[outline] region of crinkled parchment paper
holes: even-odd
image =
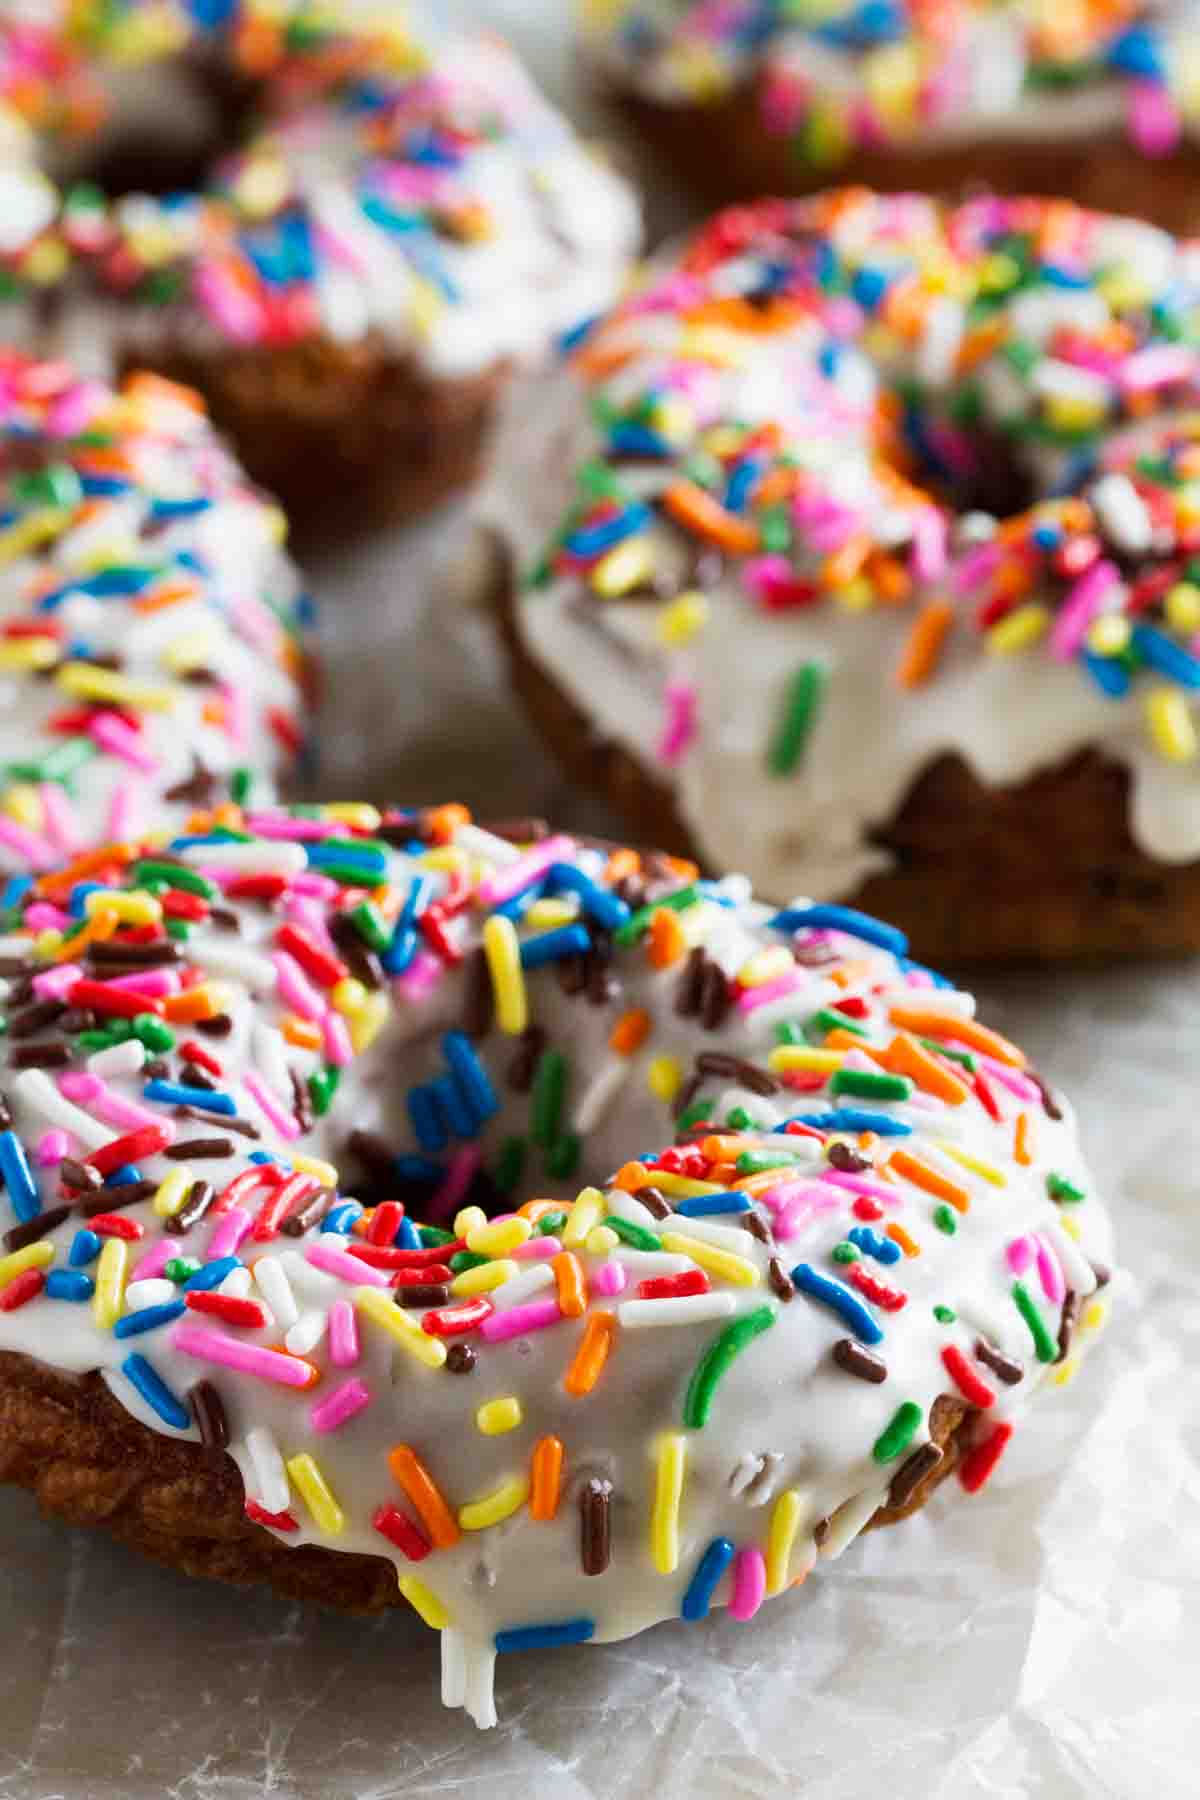
[[[1200,966],[1032,973],[978,982],[986,1017],[1019,1040],[1077,1101],[1094,1170],[1112,1202],[1129,1271],[1104,1340],[1071,1388],[1046,1391],[985,1493],[969,1502],[950,1484],[916,1520],[866,1539],[744,1627],[718,1614],[700,1626],[666,1625],[626,1644],[504,1658],[498,1672],[499,1729],[486,1735],[440,1707],[434,1637],[407,1617],[362,1624],[182,1578],[39,1517],[26,1495],[0,1491],[0,1800],[380,1800],[454,1793],[486,1799],[698,1800],[802,1794],[805,1800],[1191,1800],[1200,1795],[1200,1392],[1196,1254],[1200,1239]],[[467,798],[483,812],[542,810],[576,827],[605,823],[550,770],[469,642],[424,617],[418,602],[459,521],[453,513],[402,540],[373,543],[313,574],[325,603],[331,663],[326,793]],[[500,12],[535,48],[561,14],[558,4],[510,1]],[[562,38],[545,40],[551,68],[563,69]]]

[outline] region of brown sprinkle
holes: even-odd
[[[1022,1380],[1025,1372],[1019,1361],[1010,1357],[986,1339],[979,1337],[975,1343],[974,1352],[976,1358],[993,1372],[1005,1385],[1015,1385]]]
[[[891,1482],[889,1489],[889,1506],[902,1507],[907,1504],[920,1484],[943,1459],[944,1452],[936,1443],[926,1443],[913,1453],[904,1463]]]
[[[1079,1304],[1079,1296],[1075,1290],[1068,1288],[1064,1297],[1057,1340],[1058,1350],[1057,1361],[1063,1362],[1068,1356],[1078,1316]]]
[[[768,1278],[771,1289],[780,1300],[785,1303],[791,1301],[795,1293],[795,1288],[781,1258],[773,1255],[768,1261]]]
[[[171,1160],[186,1161],[193,1159],[214,1159],[227,1157],[233,1153],[234,1146],[229,1138],[215,1136],[179,1141],[167,1146],[162,1153]]]
[[[12,1070],[62,1068],[71,1061],[71,1051],[69,1045],[60,1041],[15,1045],[9,1055],[9,1066]]]
[[[40,1213],[31,1219],[12,1227],[4,1233],[2,1241],[6,1252],[18,1250],[40,1240],[70,1216],[71,1206],[61,1205]]]
[[[440,1307],[448,1304],[451,1297],[450,1285],[446,1283],[409,1286],[399,1286],[392,1291],[396,1304],[402,1307]]]
[[[834,1361],[846,1372],[858,1378],[878,1385],[886,1380],[888,1372],[884,1362],[853,1339],[843,1338],[834,1344],[832,1352]]]
[[[592,1576],[602,1575],[608,1568],[611,1558],[610,1510],[613,1489],[611,1481],[601,1478],[591,1478],[582,1486],[579,1499],[581,1532],[580,1537],[581,1563],[585,1575]]]
[[[464,1374],[472,1372],[476,1365],[477,1358],[476,1351],[469,1345],[460,1341],[451,1344],[447,1351],[446,1361],[443,1366],[450,1374]]]
[[[83,1192],[95,1191],[103,1186],[103,1179],[98,1170],[92,1165],[79,1162],[72,1158],[63,1158],[59,1165],[59,1177],[65,1187]]]
[[[204,1445],[209,1449],[224,1450],[230,1441],[230,1434],[227,1416],[218,1391],[209,1380],[201,1380],[188,1390],[187,1398]]]
[[[183,1235],[205,1214],[215,1197],[215,1188],[207,1180],[199,1179],[191,1185],[179,1210],[165,1219],[165,1230],[174,1235]]]

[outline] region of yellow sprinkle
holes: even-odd
[[[1074,1377],[1078,1368],[1078,1359],[1073,1357],[1058,1365],[1054,1373],[1055,1385],[1066,1386]]]
[[[934,1140],[941,1151],[959,1164],[994,1186],[1004,1188],[1007,1184],[1007,1177],[1001,1170],[953,1144],[945,1140]]]
[[[1107,1320],[1108,1312],[1107,1304],[1104,1300],[1094,1299],[1087,1304],[1082,1317],[1082,1325],[1083,1329],[1094,1332],[1102,1329]]]
[[[1188,704],[1182,692],[1176,687],[1159,686],[1146,696],[1145,707],[1148,725],[1156,747],[1165,759],[1178,763],[1191,762],[1197,755],[1197,735]]]
[[[653,559],[650,541],[645,536],[632,536],[617,545],[600,558],[591,570],[590,581],[593,590],[605,598],[617,598],[637,587],[649,578],[653,569]]]
[[[65,522],[67,515],[62,509],[45,508],[31,515],[16,526],[0,534],[0,567],[10,563],[57,534]]]
[[[864,612],[871,609],[876,600],[876,591],[872,583],[864,577],[856,577],[837,586],[834,591],[836,602],[843,610],[854,613]]]
[[[290,1153],[289,1158],[295,1171],[308,1174],[319,1180],[323,1185],[337,1190],[339,1182],[339,1174],[335,1166],[323,1159],[299,1153]]]
[[[984,641],[988,652],[994,654],[1013,654],[1032,646],[1040,640],[1048,627],[1050,614],[1046,606],[1036,602],[1030,602],[1016,608],[987,631]]]
[[[59,959],[64,939],[61,932],[51,927],[37,933],[34,939],[34,951],[41,961]]]
[[[749,959],[737,972],[737,981],[743,988],[752,988],[768,984],[794,969],[794,960],[790,947],[778,945],[760,951]]]
[[[482,934],[483,946],[494,993],[497,1022],[501,1031],[508,1035],[521,1035],[528,1022],[528,1007],[524,975],[520,961],[519,942],[513,921],[502,915],[494,913],[485,922]]]
[[[161,653],[161,662],[173,674],[182,676],[192,670],[204,668],[209,664],[218,641],[211,631],[198,630],[182,634],[167,645]]]
[[[125,1240],[118,1238],[107,1238],[103,1244],[97,1264],[93,1302],[93,1311],[96,1322],[100,1327],[111,1330],[121,1315],[128,1264],[128,1246]]]
[[[1070,431],[1081,431],[1093,429],[1105,420],[1107,408],[1097,397],[1073,394],[1051,392],[1043,397],[1043,409],[1047,422],[1055,428]]]
[[[40,1240],[0,1258],[0,1287],[6,1286],[13,1279],[30,1268],[45,1268],[55,1260],[55,1248],[52,1242]]]
[[[424,852],[419,859],[422,866],[441,872],[452,873],[466,873],[469,867],[469,858],[466,851],[452,844],[434,847]]]
[[[0,672],[16,672],[38,670],[51,666],[57,661],[59,652],[57,642],[54,638],[38,637],[0,640]]]
[[[560,1235],[563,1246],[569,1249],[581,1247],[594,1227],[599,1224],[604,1215],[605,1203],[603,1194],[597,1188],[584,1188],[570,1207],[568,1220]]]
[[[405,1311],[394,1303],[389,1291],[366,1287],[354,1290],[353,1299],[359,1312],[363,1313],[390,1335],[395,1342],[427,1368],[440,1368],[445,1362],[447,1353],[443,1341],[424,1332]]]
[[[84,900],[85,915],[90,918],[109,912],[115,920],[134,925],[157,924],[162,916],[161,902],[155,895],[140,891],[120,892],[108,888],[87,893]]]
[[[153,1198],[153,1209],[158,1216],[165,1218],[173,1217],[180,1209],[195,1179],[194,1172],[185,1164],[173,1168],[160,1184]]]
[[[1191,633],[1200,630],[1200,588],[1190,582],[1181,582],[1174,585],[1165,596],[1165,609],[1167,621],[1171,628],[1182,633]]]
[[[663,1433],[659,1439],[656,1454],[655,1488],[650,1523],[650,1551],[655,1568],[661,1574],[672,1574],[679,1564],[679,1517],[686,1462],[686,1439],[683,1433]]]
[[[339,1536],[343,1531],[345,1522],[343,1513],[332,1493],[319,1466],[307,1451],[293,1456],[286,1463],[287,1471],[319,1528],[328,1536]]]
[[[549,897],[537,900],[526,911],[525,920],[531,929],[539,931],[553,929],[574,922],[578,916],[577,906],[564,898]]]
[[[461,1530],[472,1531],[486,1529],[508,1518],[526,1503],[529,1491],[529,1481],[523,1473],[510,1478],[491,1494],[459,1508],[457,1517]]]
[[[466,1234],[467,1249],[473,1253],[496,1257],[504,1257],[527,1241],[532,1234],[532,1226],[527,1218],[517,1215],[508,1219],[475,1227]]]
[[[493,1291],[518,1273],[518,1265],[510,1259],[502,1259],[497,1261],[476,1266],[455,1275],[450,1284],[451,1293],[457,1296],[466,1296]]]
[[[668,647],[681,647],[689,642],[705,628],[709,614],[709,604],[705,595],[695,590],[689,590],[679,595],[662,610],[655,632],[659,642]]]
[[[453,1221],[453,1228],[456,1236],[465,1238],[472,1232],[480,1228],[488,1223],[487,1216],[481,1207],[474,1205],[459,1210]]]
[[[1102,656],[1112,656],[1120,654],[1128,647],[1132,634],[1131,622],[1124,613],[1102,613],[1091,622],[1086,635],[1088,647],[1093,653]]]
[[[349,1033],[353,1050],[357,1054],[364,1052],[373,1043],[388,1020],[391,1010],[390,1002],[383,992],[368,993],[364,1004],[349,1019]]]
[[[702,1240],[675,1232],[664,1232],[660,1238],[665,1251],[686,1256],[708,1272],[736,1285],[749,1287],[761,1284],[761,1274],[756,1265],[745,1258]]]
[[[402,1573],[399,1577],[398,1586],[400,1592],[426,1624],[436,1631],[446,1630],[450,1623],[450,1614],[440,1599],[416,1576]]]
[[[344,1016],[351,1017],[362,1008],[367,998],[367,989],[361,981],[352,977],[345,977],[337,982],[330,991],[330,999],[335,1008]]]
[[[1080,1227],[1076,1219],[1072,1216],[1064,1212],[1060,1217],[1058,1222],[1061,1228],[1075,1241],[1079,1241],[1081,1237]]]
[[[768,1534],[766,1558],[766,1590],[769,1595],[780,1594],[788,1584],[791,1555],[803,1512],[801,1496],[798,1490],[791,1488],[780,1494],[772,1511]]]
[[[27,829],[37,832],[42,829],[44,821],[44,811],[41,797],[36,788],[28,783],[16,782],[6,789],[3,798],[3,809],[6,814]]]
[[[674,1100],[682,1081],[682,1069],[677,1059],[667,1054],[653,1058],[648,1067],[646,1077],[649,1090],[661,1101],[668,1104]]]
[[[654,1184],[663,1194],[684,1198],[697,1197],[724,1191],[719,1184],[706,1182],[654,1168]]]
[[[770,1068],[777,1073],[799,1070],[826,1073],[831,1073],[841,1068],[845,1059],[846,1052],[795,1045],[780,1045],[771,1051],[768,1058]]]
[[[505,1396],[480,1405],[475,1414],[477,1427],[482,1434],[489,1436],[501,1435],[517,1428],[524,1421],[520,1400],[514,1396]]]
[[[322,809],[322,816],[341,823],[370,832],[377,830],[381,822],[381,815],[378,809],[369,803],[353,802],[325,803]]]
[[[621,1241],[619,1236],[610,1226],[601,1224],[595,1227],[589,1232],[585,1241],[585,1247],[589,1254],[603,1256],[610,1254],[617,1248]]]
[[[133,681],[119,673],[81,662],[67,662],[57,671],[56,682],[61,689],[74,697],[99,700],[140,710],[171,711],[176,703],[176,697],[169,689],[157,688]]]

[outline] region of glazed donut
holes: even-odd
[[[1197,224],[1200,34],[1191,0],[1085,0],[1066,6],[1055,0],[955,0],[928,6],[920,0],[843,0],[801,9],[758,0],[715,6],[704,0],[582,0],[584,43],[597,75],[671,164],[715,204],[772,192],[809,192],[836,179],[890,191],[921,190],[957,197],[979,184],[1006,194],[1054,193],[1098,209],[1137,213],[1179,232]]]
[[[282,544],[286,528],[281,511],[251,487],[212,429],[196,394],[151,375],[131,376],[119,392],[53,364],[0,350],[0,871],[17,877],[47,870],[89,843],[181,827],[194,810],[229,798],[270,800],[286,783],[307,738],[305,633],[310,609]]]
[[[494,595],[519,691],[575,776],[603,786],[637,837],[745,870],[761,893],[854,901],[899,923],[925,958],[1129,953],[1200,948],[1200,792],[1196,784],[1200,541],[1195,248],[1142,223],[1087,213],[1063,202],[982,198],[945,211],[928,199],[855,190],[725,212],[664,260],[561,369],[535,420],[522,407],[499,445],[483,515],[501,542],[505,571]]]
[[[0,17],[0,324],[7,340],[64,353],[92,370],[145,366],[199,388],[253,476],[281,497],[298,520],[401,515],[425,510],[475,473],[495,401],[513,364],[537,359],[557,337],[612,301],[638,234],[637,204],[625,183],[580,143],[499,40],[443,39],[419,13],[413,35],[392,19],[357,21],[300,0],[200,5],[197,0],[133,0],[83,7],[63,0],[16,0]]]
[[[0,951],[9,988],[0,1146],[6,1225],[0,1262],[0,1469],[68,1517],[93,1522],[174,1565],[368,1609],[407,1600],[441,1634],[444,1698],[490,1725],[495,1653],[624,1637],[666,1618],[700,1619],[717,1603],[744,1620],[868,1526],[904,1515],[953,1467],[969,1492],[989,1476],[1032,1392],[1068,1377],[1104,1319],[1112,1246],[1069,1114],[1014,1045],[975,1019],[973,1000],[909,961],[898,932],[856,912],[799,902],[779,912],[752,899],[748,885],[518,823],[489,832],[455,806],[414,813],[332,805],[202,821],[164,847],[110,846],[42,877],[14,906]]]

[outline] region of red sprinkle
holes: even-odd
[[[209,1216],[219,1216],[238,1204],[260,1185],[274,1185],[273,1176],[277,1182],[281,1174],[270,1164],[261,1164],[244,1170],[232,1179],[217,1197],[209,1211]]]
[[[164,913],[171,917],[200,922],[206,920],[210,915],[210,908],[205,898],[177,889],[170,889],[161,896],[161,904]]]
[[[637,1298],[656,1299],[694,1295],[709,1291],[710,1284],[703,1270],[695,1269],[677,1274],[642,1280],[636,1288]]]
[[[68,1002],[72,1007],[130,1019],[146,1012],[162,1018],[165,1005],[161,999],[129,989],[115,987],[103,982],[80,977],[68,991]]]
[[[160,1152],[173,1141],[174,1129],[166,1124],[151,1124],[119,1137],[100,1147],[88,1156],[87,1163],[101,1174],[106,1175],[123,1166]]]
[[[289,1510],[279,1513],[271,1513],[247,1496],[244,1502],[244,1512],[253,1522],[282,1531],[293,1532],[299,1529],[298,1522]]]
[[[990,1084],[985,1078],[982,1071],[976,1071],[973,1078],[973,1085],[974,1091],[984,1108],[995,1122],[1001,1122],[1002,1116],[1000,1109]]]
[[[203,1046],[194,1040],[187,1040],[180,1047],[182,1057],[215,1076],[222,1077],[224,1073],[222,1064]]]
[[[363,1242],[351,1242],[346,1245],[347,1253],[375,1267],[393,1269],[426,1268],[431,1265],[442,1267],[452,1255],[466,1247],[464,1239],[457,1239],[443,1244],[411,1249],[402,1247],[376,1245]],[[442,1274],[439,1279],[448,1279],[448,1274]]]
[[[145,1234],[144,1225],[122,1213],[99,1213],[89,1218],[87,1222],[89,1228],[102,1237],[119,1238],[128,1241],[140,1240]]]
[[[868,1016],[869,1009],[866,1001],[860,996],[851,996],[832,1003],[832,1008],[852,1018],[863,1018]]]
[[[329,954],[317,941],[299,926],[289,922],[280,926],[276,934],[276,942],[279,948],[289,953],[314,980],[324,987],[331,988],[349,975],[348,967],[337,957]]]
[[[189,1309],[220,1318],[227,1324],[254,1329],[264,1328],[268,1321],[266,1311],[259,1302],[213,1291],[193,1291],[184,1294],[185,1303]]]
[[[270,901],[280,898],[287,891],[288,881],[283,875],[268,873],[258,873],[240,876],[228,883],[225,888],[226,895],[231,898]]]
[[[942,1352],[942,1361],[947,1371],[966,1399],[973,1405],[985,1410],[994,1404],[996,1397],[994,1390],[983,1380],[974,1366],[958,1346],[946,1346]]]
[[[856,1217],[863,1221],[876,1221],[884,1216],[884,1210],[881,1204],[868,1196],[861,1196],[854,1201],[851,1209]]]
[[[427,907],[416,922],[431,949],[449,966],[456,966],[462,962],[463,954],[445,929],[446,917],[436,904]]]
[[[434,1286],[446,1283],[453,1279],[453,1273],[446,1264],[423,1264],[406,1268],[402,1266],[396,1269],[389,1284],[394,1287],[399,1286]]]
[[[372,1515],[372,1525],[411,1561],[420,1561],[430,1554],[432,1546],[415,1524],[395,1504],[387,1503],[378,1507]]]
[[[908,1299],[907,1294],[890,1286],[865,1268],[860,1262],[851,1267],[849,1277],[852,1284],[866,1297],[887,1311],[898,1312],[906,1306]]]
[[[976,1493],[986,1484],[1013,1434],[1014,1426],[1008,1422],[1000,1422],[984,1441],[969,1452],[959,1466],[959,1481],[967,1493]]]
[[[45,1287],[45,1277],[43,1271],[37,1268],[28,1268],[16,1276],[0,1290],[0,1311],[7,1313],[16,1310],[37,1296]]]
[[[293,1209],[300,1205],[321,1187],[319,1179],[309,1173],[297,1172],[284,1180],[268,1198],[259,1211],[250,1235],[255,1242],[269,1242],[276,1236],[282,1223]]]
[[[403,1219],[405,1210],[402,1203],[395,1201],[385,1201],[376,1206],[368,1229],[367,1240],[370,1244],[378,1246],[391,1246]]]
[[[422,1329],[430,1335],[441,1337],[454,1336],[476,1328],[494,1311],[494,1305],[486,1295],[480,1295],[455,1306],[426,1311],[421,1318]]]

